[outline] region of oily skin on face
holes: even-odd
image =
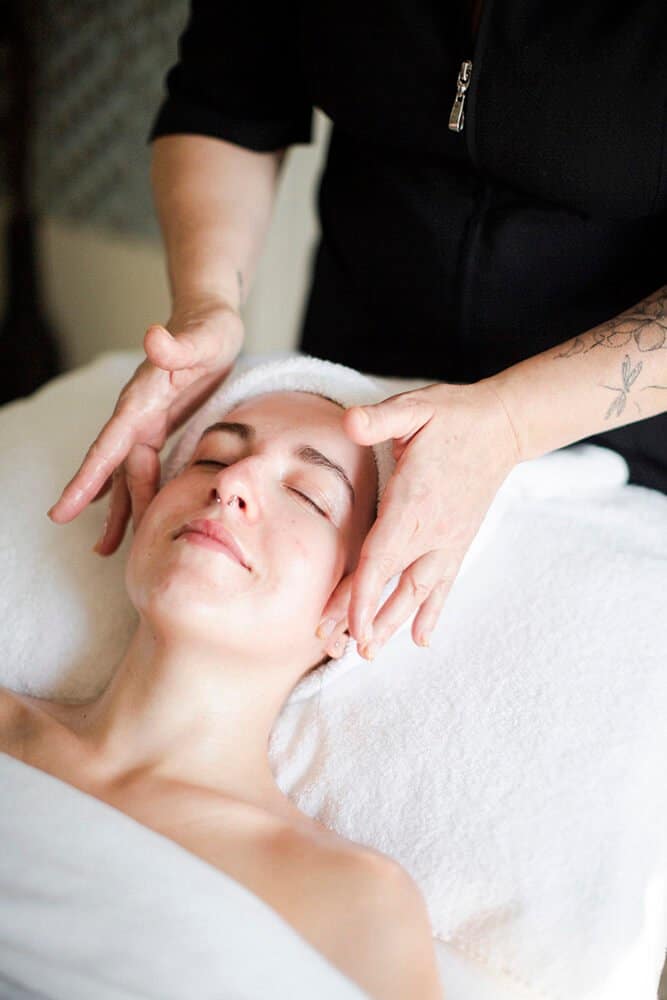
[[[203,436],[186,467],[157,493],[137,526],[126,568],[126,589],[139,615],[138,627],[110,684],[96,701],[75,710],[72,727],[110,779],[138,772],[170,780],[200,784],[267,807],[285,798],[275,784],[266,753],[271,730],[285,700],[300,678],[325,655],[325,643],[315,635],[323,608],[342,576],[355,567],[363,541],[375,517],[377,476],[371,448],[351,442],[342,427],[343,408],[325,398],[305,392],[271,392],[244,402],[221,419],[254,426],[250,441],[223,430]],[[232,533],[245,555],[249,570],[220,551],[203,547],[176,535],[185,523],[197,519],[218,520]],[[304,462],[292,453],[303,444],[318,450],[344,469],[356,493],[354,505],[341,478],[325,467]]]

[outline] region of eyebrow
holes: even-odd
[[[293,454],[306,463],[319,466],[328,469],[333,472],[346,487],[353,505],[355,504],[355,492],[351,482],[344,469],[321,452],[308,444],[299,444],[293,450]],[[240,422],[231,422],[223,421],[212,424],[204,430],[198,441],[197,446],[208,434],[221,431],[231,433],[236,435],[245,442],[252,441],[255,437],[255,429],[253,425]]]

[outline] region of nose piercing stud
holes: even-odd
[[[214,498],[216,503],[223,503],[217,489],[214,489]],[[227,506],[233,505],[232,504],[235,499],[238,499],[234,494],[227,502]]]
[[[215,502],[222,503],[222,501],[217,488],[214,488],[213,491]],[[233,496],[227,501],[227,506],[232,505],[233,501],[239,498],[235,495],[231,495]]]

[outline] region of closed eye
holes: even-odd
[[[324,517],[328,519],[328,514],[309,497],[301,491],[293,487],[287,487],[305,500]],[[213,465],[219,467],[227,467],[229,463],[224,463],[216,460],[202,459],[194,462],[193,465]]]

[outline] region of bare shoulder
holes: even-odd
[[[22,698],[7,688],[0,686],[0,751],[15,754],[15,751],[20,749],[30,731],[32,714],[29,707]]]
[[[385,856],[371,859],[367,885],[368,889],[367,961],[364,967],[363,987],[377,1000],[402,1000],[418,996],[422,1000],[443,1000],[430,919],[424,898],[418,886],[402,866]]]
[[[291,850],[300,853],[300,871],[309,873],[309,881],[313,891],[307,904],[311,910],[308,916],[309,937],[320,951],[376,1000],[404,1000],[415,997],[425,1000],[442,1000],[429,917],[421,892],[404,868],[386,855],[333,834],[328,841],[300,835],[291,841]],[[309,864],[305,865],[304,851],[308,853]]]
[[[0,750],[19,759],[26,758],[41,736],[58,731],[64,731],[59,713],[66,707],[54,702],[15,692],[5,687],[0,686]]]

